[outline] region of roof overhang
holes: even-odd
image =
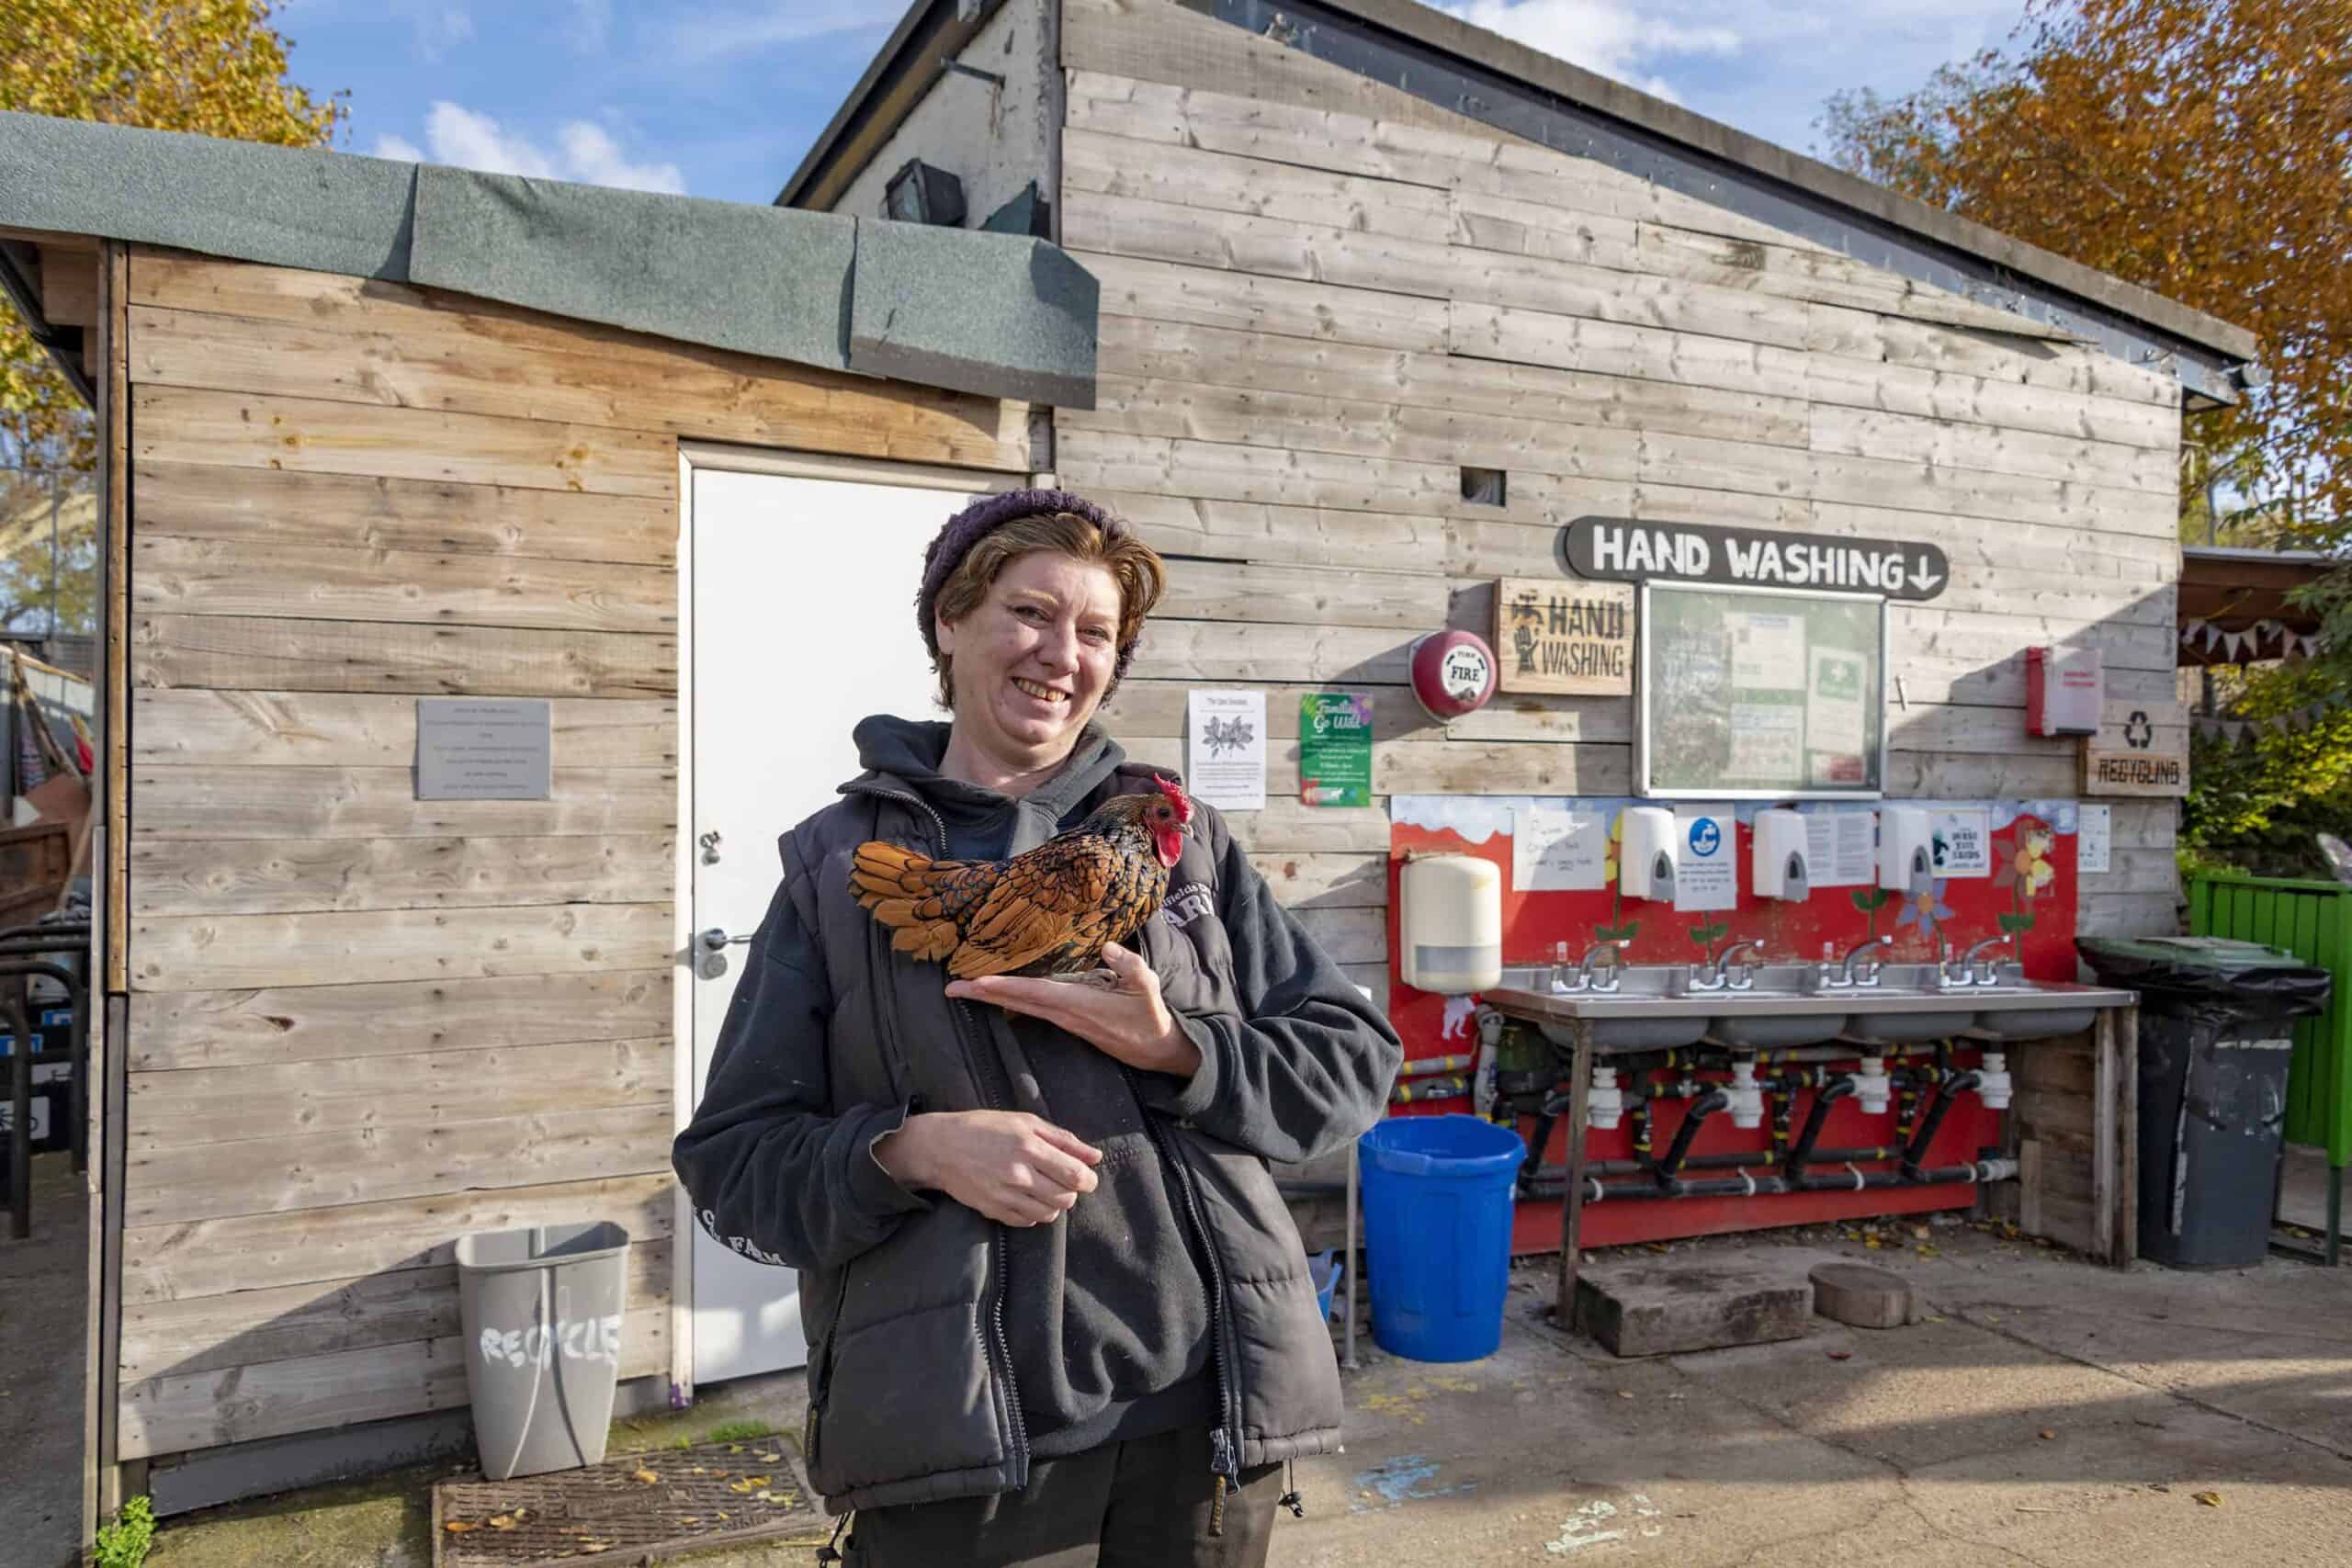
[[[2290,602],[2290,594],[2348,563],[2323,553],[2188,545],[2182,548],[2182,571],[2177,585],[2177,618],[2182,631],[2177,662],[2183,667],[2244,663],[2249,660],[2279,656],[2278,649],[2265,647],[2266,640],[2276,640],[2270,627],[2302,638],[2319,634],[2322,620],[2314,610]],[[2192,628],[2210,628],[2216,636],[2192,635]],[[2220,638],[2243,634],[2227,644]]]
[[[914,0],[775,198],[775,206],[827,211],[944,71],[945,62],[955,59],[1001,6],[1005,0]]]
[[[1019,400],[1092,407],[1099,289],[1094,277],[1047,241],[520,177],[15,113],[0,113],[0,228],[149,243],[279,266],[411,282],[568,317],[777,360]]]

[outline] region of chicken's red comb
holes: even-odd
[[[1190,822],[1193,813],[1193,804],[1179,784],[1164,776],[1154,775],[1154,782],[1175,807],[1180,823]]]

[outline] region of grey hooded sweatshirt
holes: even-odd
[[[1151,776],[1091,728],[1060,773],[1019,800],[940,776],[948,728],[876,716],[856,731],[865,773],[782,841],[785,874],[724,1022],[705,1098],[673,1156],[705,1228],[744,1255],[798,1268],[811,1348],[808,1453],[812,1477],[836,1511],[1019,1488],[1031,1460],[1188,1426],[1208,1426],[1224,1472],[1338,1446],[1337,1374],[1297,1238],[1265,1167],[1341,1144],[1377,1119],[1401,1055],[1395,1034],[1275,902],[1212,809],[1201,808],[1163,908],[1136,941],[1204,1061],[1190,1079],[1135,1071],[1053,1026],[944,998],[942,968],[900,955],[848,892],[849,852],[876,836],[954,858],[1003,858],[1034,847],[1114,795],[1149,789]],[[1002,1228],[940,1193],[907,1192],[873,1159],[872,1146],[912,1112],[992,1107],[1030,1111],[1103,1150],[1097,1188],[1054,1226]]]

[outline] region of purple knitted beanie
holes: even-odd
[[[919,625],[926,648],[935,661],[941,653],[936,639],[934,609],[940,591],[975,544],[1000,526],[1025,516],[1068,513],[1086,519],[1114,542],[1129,537],[1133,532],[1128,523],[1077,494],[1061,490],[1024,489],[982,497],[946,521],[927,548],[922,582],[916,602]],[[1110,686],[1114,690],[1126,672],[1135,649],[1134,642],[1120,647]]]

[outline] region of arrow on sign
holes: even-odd
[[[1929,569],[1929,558],[1922,556],[1912,568],[1908,580],[1912,587],[1923,594],[1931,593],[1943,581],[1942,574],[1931,572]]]

